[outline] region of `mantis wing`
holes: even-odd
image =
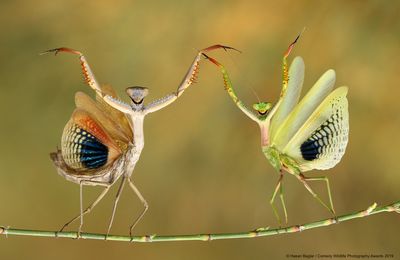
[[[101,122],[102,125],[114,140],[117,140],[118,145],[127,144],[131,139],[132,134],[130,129],[125,129],[124,121],[121,120],[122,117],[126,119],[125,115],[111,107],[104,102],[104,104],[96,102],[92,99],[86,94],[82,92],[77,92],[75,95],[75,103],[77,108],[87,112],[98,122]],[[125,147],[120,147],[124,150]],[[113,114],[114,112],[119,114]]]
[[[348,102],[346,97],[348,89],[347,87],[341,87],[336,89],[327,97],[323,101],[300,128],[283,149],[283,152],[295,160],[299,164],[301,172],[313,169],[328,169],[333,167],[339,162],[345,151],[348,140],[349,123],[348,108]]]
[[[111,118],[113,118],[118,124],[126,135],[128,136],[130,140],[133,140],[133,134],[131,128],[132,122],[129,121],[125,114],[109,105],[97,92],[96,94],[96,100],[105,112],[109,114]],[[115,91],[112,87],[111,85],[102,85],[101,88],[102,94],[110,96],[115,99],[119,100],[119,98]]]
[[[293,61],[290,67],[289,72],[289,79],[287,88],[281,95],[280,99],[277,104],[277,108],[276,112],[272,115],[272,119],[270,127],[270,136],[273,137],[276,135],[277,131],[283,122],[298,102],[300,95],[303,83],[304,77],[304,60],[300,57],[296,57]]]
[[[278,148],[281,152],[283,149],[293,137],[299,130],[300,128],[315,110],[328,95],[332,91],[335,81],[335,74],[334,70],[327,70],[320,78],[308,92],[304,98],[297,104],[279,127],[276,131],[274,135],[270,135],[271,144]]]
[[[66,164],[71,168],[77,171],[87,171],[87,170],[100,168],[111,164],[115,159],[119,157],[122,152],[117,142],[110,134],[104,126],[104,125],[99,122],[87,111],[80,108],[76,108],[69,121],[66,125],[62,134],[61,149],[62,156]]]

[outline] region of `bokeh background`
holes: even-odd
[[[364,209],[373,203],[388,204],[400,199],[399,134],[400,130],[399,101],[400,5],[397,1],[266,1],[0,1],[1,44],[0,59],[0,167],[0,224],[17,228],[56,230],[79,211],[79,186],[58,177],[48,155],[59,145],[62,130],[74,108],[74,92],[79,91],[94,94],[83,82],[77,58],[71,55],[39,56],[39,52],[52,48],[66,46],[80,50],[86,55],[99,81],[112,84],[126,101],[124,90],[127,86],[142,85],[150,88],[149,100],[160,97],[175,90],[198,50],[218,42],[243,50],[242,54],[217,51],[211,54],[223,62],[229,71],[239,96],[248,104],[258,101],[252,90],[263,100],[275,102],[280,91],[282,53],[303,27],[308,27],[289,59],[301,54],[306,64],[305,90],[309,88],[325,70],[333,67],[337,73],[337,86],[349,85],[350,139],[347,151],[340,164],[327,172],[310,171],[310,175],[329,175],[337,213],[342,214]],[[133,175],[134,181],[150,204],[149,212],[135,230],[137,234],[181,234],[246,231],[261,227],[277,225],[268,202],[278,177],[261,152],[258,127],[237,109],[224,91],[220,74],[211,64],[204,62],[201,66],[199,82],[191,87],[177,102],[165,109],[147,117],[145,123],[145,148]],[[399,259],[399,214],[381,214],[370,217],[301,233],[254,239],[205,242],[181,242],[144,244],[24,237],[0,237],[1,259],[249,259],[285,259],[287,254],[386,254],[393,254]],[[300,224],[330,217],[329,213],[317,203],[296,179],[288,175],[285,179],[286,199],[290,224]],[[143,207],[127,188],[121,199],[112,233],[127,234],[130,223]],[[84,230],[90,232],[105,232],[116,190],[114,189],[85,220]],[[84,199],[86,203],[95,198],[101,189],[90,187],[85,189]],[[327,200],[324,184],[313,183],[315,190]]]

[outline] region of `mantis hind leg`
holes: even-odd
[[[285,205],[283,193],[283,187],[282,183],[283,177],[283,173],[284,172],[280,171],[280,176],[278,180],[278,182],[276,186],[273,194],[270,201],[270,204],[273,210],[274,214],[277,219],[279,223],[280,226],[281,224],[281,220],[277,210],[275,206],[274,205],[274,201],[276,196],[279,190],[279,194],[283,210],[284,210],[285,219],[286,223],[288,222],[286,206]]]
[[[307,177],[302,174],[300,174],[296,176],[303,184],[305,187],[313,196],[318,202],[326,208],[335,216],[335,212],[333,206],[332,200],[329,183],[327,177]],[[317,180],[321,180],[325,181],[327,185],[327,189],[330,202],[330,207],[325,203],[323,201],[311,188],[307,182],[308,181],[315,181]]]
[[[330,187],[329,180],[326,176],[316,177],[305,177],[304,175],[305,180],[308,181],[325,181],[330,204],[330,208],[333,214],[335,214],[335,210],[333,204],[332,196],[331,195],[331,191]]]
[[[90,212],[103,198],[109,190],[111,186],[112,185],[102,185],[106,187],[105,188],[96,199],[92,204],[90,204],[84,211],[83,208],[83,196],[82,192],[83,186],[87,183],[83,180],[80,184],[80,214],[75,217],[68,222],[61,228],[59,232],[63,232],[63,230],[73,222],[78,219],[81,219],[78,231],[78,238],[80,237],[81,229],[82,231],[83,221],[83,216]]]
[[[144,207],[140,215],[138,216],[130,227],[130,237],[134,236],[133,235],[133,230],[134,228],[139,222],[145,214],[147,211],[149,207],[147,202],[144,198],[140,192],[129,178],[127,178],[128,183],[130,188],[133,190],[136,195],[140,200],[143,204]]]

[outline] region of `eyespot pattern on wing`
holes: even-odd
[[[70,167],[76,170],[85,169],[95,169],[104,166],[107,162],[109,150],[107,146],[103,144],[100,140],[85,130],[79,127],[77,124],[71,123],[64,130],[62,138],[62,152],[63,158],[66,164]]]
[[[87,111],[77,108],[73,113],[71,119],[66,125],[62,134],[61,149],[62,156],[67,166],[77,171],[83,171],[91,169],[97,169],[107,165],[115,161],[115,159],[119,157],[122,151],[116,142],[99,122],[94,119]]]
[[[348,141],[349,126],[348,119],[347,101],[346,97],[347,89],[343,88],[335,92],[341,92],[343,93],[335,96],[334,94],[330,100],[328,96],[329,101],[325,106],[325,110],[327,114],[326,120],[314,131],[311,134],[305,141],[301,143],[299,151],[304,162],[302,164],[303,168],[318,169],[324,170],[334,167],[341,159],[345,152]]]
[[[329,154],[333,155],[332,161],[339,161],[341,156],[344,152],[346,147],[348,136],[348,129],[343,123],[343,111],[338,109],[335,114],[332,114],[330,118],[323,123],[300,147],[301,153],[304,160],[311,161],[327,156]]]
[[[325,170],[333,167],[338,163],[345,152],[348,140],[349,124],[347,93],[347,87],[339,87],[330,93],[312,113],[285,147],[282,152],[294,159],[299,165],[302,172],[308,171],[314,169]]]

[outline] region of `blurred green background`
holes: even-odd
[[[399,199],[400,168],[399,159],[400,106],[399,101],[400,5],[397,1],[257,1],[1,1],[0,102],[1,123],[0,178],[2,185],[0,192],[0,225],[31,229],[56,230],[79,211],[79,187],[57,175],[48,155],[60,142],[62,130],[74,108],[74,94],[77,90],[93,94],[83,82],[77,58],[71,55],[39,56],[40,51],[65,46],[80,50],[86,55],[100,83],[111,83],[126,101],[124,89],[129,86],[139,85],[151,88],[148,100],[161,97],[175,90],[198,50],[218,42],[243,50],[242,54],[217,51],[211,54],[225,64],[230,73],[239,96],[249,105],[257,100],[252,89],[265,101],[276,101],[281,85],[281,58],[288,45],[305,25],[306,30],[290,58],[301,55],[306,63],[305,89],[309,88],[325,70],[333,67],[337,73],[337,86],[349,85],[350,138],[347,151],[340,164],[328,171],[313,171],[308,174],[329,176],[335,205],[338,215],[363,209],[374,203],[387,204]],[[150,204],[149,212],[135,230],[137,234],[180,234],[247,231],[258,227],[275,226],[276,222],[268,202],[278,177],[260,150],[258,127],[239,111],[224,91],[220,74],[210,63],[201,64],[199,83],[192,86],[176,103],[157,113],[149,115],[145,122],[145,148],[133,175],[134,181]],[[1,259],[122,259],[154,258],[171,259],[285,259],[287,254],[392,253],[399,259],[399,214],[381,214],[376,216],[296,234],[244,240],[142,244],[25,237],[0,237]],[[299,224],[319,220],[330,216],[291,175],[285,178],[286,199],[290,224]],[[127,234],[129,225],[142,208],[137,198],[126,188],[121,199],[112,233]],[[114,189],[85,220],[84,232],[105,232],[116,190]],[[84,197],[86,203],[95,198],[100,188],[87,187]],[[324,185],[313,183],[315,190],[327,199]]]

